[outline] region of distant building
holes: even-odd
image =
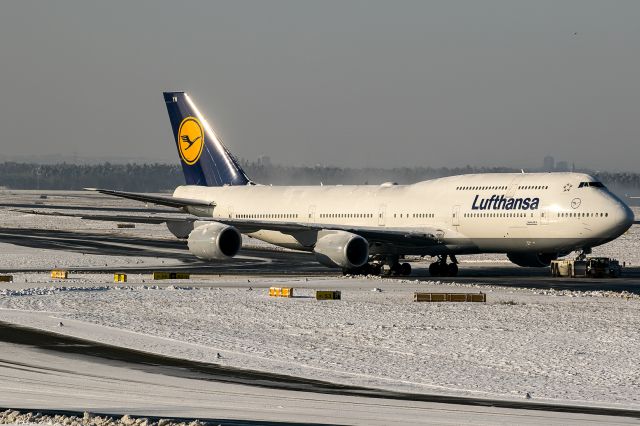
[[[544,157],[543,170],[549,172],[554,171],[555,169],[555,161],[553,157],[549,155],[548,155]]]

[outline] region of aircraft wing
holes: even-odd
[[[89,220],[130,223],[140,223],[159,224],[168,222],[185,221],[194,221],[199,219],[193,216],[184,214],[180,215],[165,216],[161,215],[149,215],[145,216],[139,215],[106,215],[98,214],[76,213],[68,213],[52,211],[29,210],[19,209],[10,209],[10,211],[26,214],[30,214],[47,216],[66,217],[72,217]]]
[[[171,207],[182,208],[190,206],[201,207],[211,207],[216,205],[215,202],[209,202],[200,200],[180,198],[169,196],[163,196],[129,192],[92,188],[84,188],[85,190],[98,192],[107,195],[130,199],[140,201],[147,203],[152,203]]]
[[[449,237],[454,236],[464,239],[464,236],[452,230],[427,226],[419,228],[394,228],[371,226],[361,226],[297,222],[274,222],[270,220],[202,217],[190,215],[112,215],[77,213],[47,212],[35,210],[13,210],[21,213],[73,217],[89,220],[121,222],[158,224],[172,222],[220,222],[236,227],[240,232],[246,234],[263,230],[277,231],[293,235],[306,232],[315,232],[323,230],[339,230],[353,233],[361,236],[371,243],[376,243],[415,246],[429,246],[441,244],[441,239],[445,234]],[[215,207],[215,202],[173,197],[93,188],[84,189],[108,195],[183,209],[187,207]]]
[[[89,220],[130,223],[140,223],[159,224],[171,222],[218,222],[236,227],[243,235],[263,230],[277,231],[293,235],[306,232],[315,232],[323,230],[339,230],[353,233],[361,236],[371,243],[378,243],[406,246],[429,246],[441,244],[441,239],[445,234],[450,237],[453,231],[448,229],[432,227],[423,227],[418,230],[414,228],[392,228],[314,223],[294,222],[275,222],[266,220],[222,218],[209,218],[183,214],[169,215],[131,215],[79,213],[16,209],[10,209],[18,213],[50,216],[73,217]],[[464,238],[461,234],[459,237]]]

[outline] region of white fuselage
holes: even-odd
[[[407,185],[265,186],[255,185],[218,187],[180,186],[173,196],[215,202],[215,208],[189,208],[192,213],[205,217],[319,224],[329,229],[332,225],[395,229],[419,232],[423,229],[436,230],[436,236],[445,244],[437,247],[379,247],[378,252],[394,251],[398,254],[434,255],[444,253],[459,254],[485,252],[538,252],[559,253],[599,245],[616,238],[628,229],[633,220],[633,214],[626,205],[589,175],[577,173],[498,173],[451,176]],[[308,233],[292,234],[256,229],[250,236],[284,247],[311,250],[316,240]]]

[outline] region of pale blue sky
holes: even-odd
[[[235,154],[250,160],[267,153],[275,163],[351,166],[412,166],[511,165],[522,168],[540,166],[545,154],[596,169],[640,171],[640,2],[636,1],[316,1],[74,1],[4,1],[0,6],[0,145],[3,156],[56,154],[129,157],[178,162],[161,94],[163,90],[188,90]]]

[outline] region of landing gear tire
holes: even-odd
[[[400,263],[397,263],[397,262],[392,265],[391,265],[390,269],[391,275],[396,276],[401,274],[401,267]]]
[[[454,263],[446,263],[446,256],[443,256],[439,261],[432,263],[429,267],[429,272],[431,276],[436,277],[453,277],[457,276],[458,271],[458,267],[454,259]]]
[[[381,271],[380,275],[389,276],[407,275],[411,273],[411,266],[407,263],[404,264],[396,263],[392,265],[381,265]]]
[[[371,265],[371,273],[372,275],[376,275],[378,276],[382,274],[382,265],[377,263]]]
[[[410,264],[406,262],[402,263],[399,262],[399,256],[390,256],[392,255],[384,257],[375,259],[371,266],[375,269],[373,273],[383,276],[406,276],[410,275],[412,269]]]
[[[409,276],[411,273],[411,266],[410,264],[405,262],[400,265],[399,270],[400,275],[405,276]]]
[[[451,263],[447,265],[447,269],[448,275],[446,276],[453,277],[457,276],[458,272],[458,268],[457,264],[453,263]]]
[[[436,277],[440,275],[440,264],[436,262],[435,263],[431,263],[429,267],[429,272],[431,276]]]
[[[373,267],[369,262],[361,267],[363,276],[364,275],[368,275],[366,276],[373,274]]]
[[[350,269],[343,269],[343,275],[366,275],[364,276],[375,274],[379,274],[379,266],[367,263],[359,267]]]

